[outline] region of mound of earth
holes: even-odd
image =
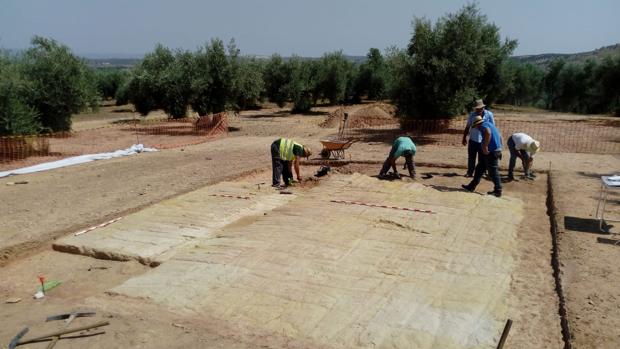
[[[341,108],[330,114],[327,118],[320,126],[324,128],[331,128],[340,127],[343,120],[345,111],[349,113],[349,118],[346,127],[349,128],[361,128],[374,126],[378,126],[397,123],[397,119],[395,117],[395,107],[385,103],[376,103],[351,111]]]

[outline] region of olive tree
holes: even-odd
[[[33,46],[26,51],[21,59],[20,68],[20,74],[28,83],[25,99],[30,106],[39,114],[39,120],[42,126],[52,131],[67,131],[71,129],[71,115],[89,108],[97,108],[99,99],[95,84],[94,73],[87,66],[83,60],[74,55],[68,47],[58,43],[54,40],[41,37],[34,37],[31,42]]]
[[[479,96],[491,104],[496,98],[495,93],[498,87],[502,61],[508,58],[517,45],[515,40],[500,41],[498,26],[488,22],[486,16],[482,15],[475,4],[469,4],[454,14],[449,14],[441,18],[434,25],[427,19],[415,18],[413,27],[414,32],[407,49],[408,62],[397,74],[403,77],[404,87],[407,93],[400,92],[394,98],[400,113],[410,117],[423,118],[433,118],[451,116],[465,112],[470,104]]]

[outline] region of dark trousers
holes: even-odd
[[[395,165],[393,166],[391,165],[395,164],[395,160],[397,160],[392,157],[391,153],[385,161],[380,172],[380,176],[386,175],[390,168],[391,167],[392,167],[395,174],[398,173]],[[405,156],[405,165],[409,172],[410,177],[413,178],[415,177],[415,163],[412,155],[407,155],[409,156]]]
[[[474,173],[476,165],[476,159],[478,156],[479,162],[483,155],[482,152],[482,144],[471,140],[468,141],[468,163],[467,174],[471,176]]]
[[[287,161],[280,158],[279,147],[279,140],[276,141],[271,144],[272,170],[272,185],[276,186],[280,184],[280,178],[283,177],[284,181],[284,185],[288,185],[292,181],[293,177],[292,173],[290,169],[290,161]]]
[[[522,150],[517,150],[514,142],[512,138],[513,137],[509,137],[508,142],[507,142],[510,154],[508,174],[509,177],[513,177],[514,168],[516,164],[517,154],[521,155],[522,164],[524,169],[526,168],[526,164],[529,160],[529,155],[526,151]]]
[[[474,176],[472,180],[468,185],[473,191],[479,183],[485,171],[488,171],[491,178],[494,183],[494,191],[501,193],[502,189],[499,171],[499,162],[502,157],[501,151],[490,152],[488,155],[481,154],[477,165],[475,168]]]

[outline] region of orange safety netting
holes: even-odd
[[[102,127],[72,132],[64,132],[27,136],[20,136],[0,137],[0,169],[5,170],[17,168],[60,159],[72,156],[108,152],[129,148],[132,144],[143,144],[147,147],[162,149],[175,148],[203,143],[228,133],[228,117],[226,112],[197,118],[150,120],[131,120]]]

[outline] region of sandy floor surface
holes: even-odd
[[[285,110],[273,109],[245,112],[231,122],[232,131],[227,138],[189,147],[88,164],[47,172],[0,179],[0,196],[7,205],[0,206],[0,250],[1,264],[0,308],[3,319],[0,341],[3,345],[25,324],[36,326],[37,333],[44,332],[42,321],[46,316],[89,304],[87,300],[146,272],[149,268],[137,262],[115,262],[51,251],[53,241],[76,231],[120,216],[124,216],[161,201],[224,180],[247,176],[261,182],[269,182],[269,144],[279,136],[293,137],[319,150],[319,140],[334,134],[338,130],[317,127],[334,108],[320,108],[311,115],[289,115]],[[593,220],[601,175],[617,172],[620,158],[615,155],[543,153],[536,160],[535,168],[554,171],[558,189],[556,197],[562,218],[561,226],[560,255],[569,320],[575,348],[615,348],[620,341],[620,273],[613,263],[620,258],[620,247],[597,242],[599,237],[618,238],[618,225],[609,228],[610,234],[601,233]],[[524,310],[514,315],[514,331],[521,336],[511,336],[512,347],[529,348],[528,340],[546,344],[537,347],[560,348],[559,319],[551,274],[549,221],[545,213],[546,181],[541,173],[534,183],[521,180],[507,185],[505,190],[523,200],[527,218],[518,230],[519,254],[514,257],[518,266],[531,273],[519,273],[511,282],[508,303],[522,305]],[[270,347],[317,347],[305,340],[272,334],[242,335],[218,322],[195,316],[182,316],[148,303],[134,300],[99,305],[97,319],[111,319],[106,335],[62,341],[66,347],[214,347],[231,348],[256,347],[255,343],[266,343]],[[465,147],[421,146],[415,158],[418,163],[452,167],[444,169],[420,167],[419,173],[438,174],[423,182],[443,188],[458,188],[466,178],[446,174],[462,175],[465,158]],[[355,143],[346,154],[348,159],[381,162],[389,151],[389,138],[376,133]],[[39,273],[64,283],[42,301],[31,300]],[[371,174],[379,169],[379,165],[350,165],[349,170]],[[76,121],[76,126],[88,128],[100,123],[95,115]],[[610,200],[609,215],[620,215],[617,195]],[[491,184],[483,182],[478,192],[490,190]],[[22,300],[10,305],[4,302],[16,297]],[[17,180],[29,182],[22,185],[6,185]],[[306,175],[315,172],[315,168],[302,168]],[[78,319],[75,325],[88,323],[89,319]],[[530,292],[532,285],[537,285],[537,292]],[[541,334],[537,327],[550,329]],[[539,296],[549,301],[539,302]]]

